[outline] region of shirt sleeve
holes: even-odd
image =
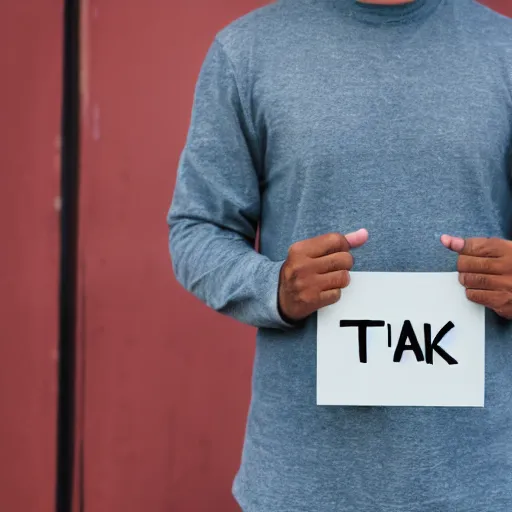
[[[221,313],[258,328],[287,329],[293,327],[281,317],[278,307],[278,288],[280,269],[284,261],[272,261],[255,250],[255,241],[260,212],[260,182],[255,161],[257,157],[255,135],[243,108],[232,65],[220,43],[216,39],[209,50],[202,67],[196,87],[191,122],[185,146],[180,158],[175,189],[167,220],[169,227],[169,246],[174,273],[179,283],[208,306]]]

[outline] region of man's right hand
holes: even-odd
[[[280,312],[284,319],[292,323],[301,321],[319,309],[337,302],[341,296],[341,290],[349,285],[350,279],[349,273],[353,265],[353,258],[349,251],[353,248],[362,246],[368,240],[368,233],[364,228],[356,232],[344,235],[337,233],[332,233],[297,242],[290,247],[287,259],[281,269],[278,295]]]

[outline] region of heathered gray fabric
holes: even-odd
[[[241,466],[233,490],[244,512],[512,512],[512,324],[487,312],[486,407],[482,409],[430,408],[324,407],[315,406],[316,356],[316,315],[298,329],[284,324],[276,308],[279,269],[292,242],[334,231],[347,232],[366,226],[371,240],[355,253],[355,271],[455,271],[457,257],[439,244],[440,234],[510,237],[512,208],[509,167],[512,132],[512,21],[470,0],[421,0],[396,8],[358,5],[355,0],[283,0],[245,16],[219,32],[208,53],[198,82],[190,131],[180,164],[178,179],[169,216],[171,254],[177,279],[210,307],[259,328],[253,379],[253,393]],[[252,248],[258,222],[261,227],[261,255]]]

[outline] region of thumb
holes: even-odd
[[[368,231],[365,229],[360,229],[360,230],[344,235],[349,244],[351,248],[356,248],[361,246],[365,244],[369,237]]]
[[[441,243],[447,248],[455,252],[460,253],[464,250],[465,246],[465,240],[459,237],[450,236],[450,235],[445,234],[441,236]]]

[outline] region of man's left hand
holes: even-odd
[[[459,254],[457,264],[457,269],[459,273],[459,281],[465,288],[468,299],[491,309],[503,318],[512,319],[512,241],[496,238],[472,238],[464,239],[447,235],[442,235],[441,240],[442,244],[449,249]]]

